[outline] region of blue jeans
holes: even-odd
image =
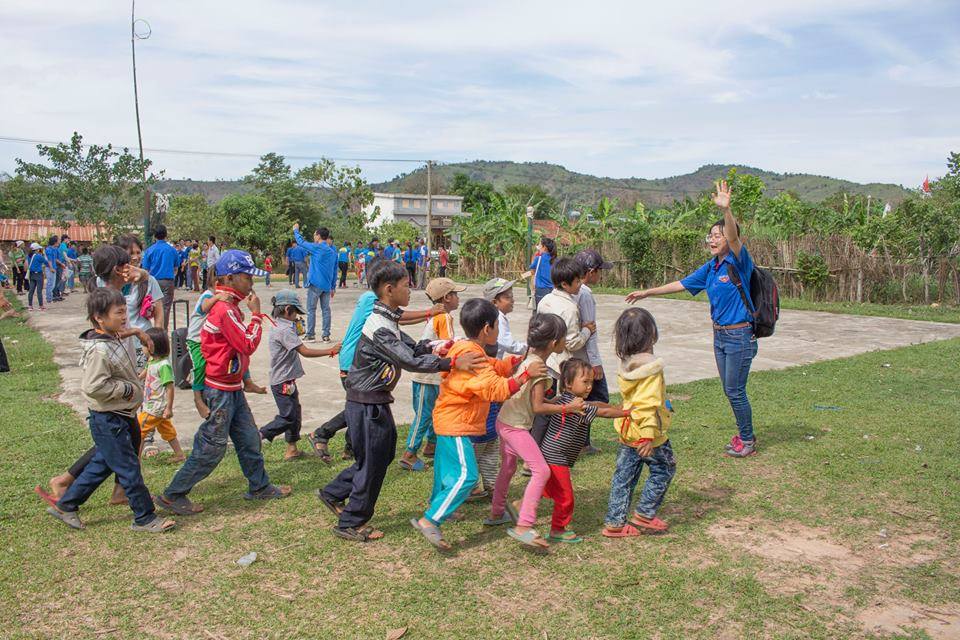
[[[76,269],[71,267],[69,274],[70,274],[66,285],[71,291],[75,289],[75,285]]]
[[[300,287],[301,277],[304,285],[307,286],[307,264],[303,261],[294,262],[293,283],[297,289]]]
[[[186,495],[200,481],[208,476],[216,467],[225,455],[228,437],[232,440],[241,469],[249,484],[249,492],[254,493],[270,486],[261,451],[261,439],[243,391],[222,391],[205,385],[202,394],[205,402],[211,411],[209,417],[201,423],[195,436],[191,453],[163,493],[171,501]]]
[[[55,287],[54,298],[61,299],[63,298],[63,294],[66,282],[64,276],[64,268],[58,265],[56,269],[56,280]]]
[[[305,337],[315,337],[316,313],[317,302],[319,301],[322,314],[322,337],[329,337],[331,329],[330,291],[326,290],[322,290],[314,285],[308,285],[307,300],[307,320],[306,333]]]
[[[45,283],[45,297],[48,302],[52,301],[54,298],[54,291],[57,281],[56,270],[48,267],[44,267]]]
[[[44,274],[41,272],[29,272],[28,306],[32,307],[34,303],[34,296],[36,295],[39,307],[44,307]]]
[[[92,458],[58,502],[58,506],[62,511],[73,512],[88,499],[105,480],[115,473],[129,501],[129,505],[134,514],[134,522],[139,525],[149,524],[155,517],[154,503],[143,479],[138,454],[131,437],[131,428],[140,429],[137,425],[130,426],[136,418],[122,416],[117,413],[91,411],[88,418],[89,427],[96,447]]]
[[[541,288],[543,287],[536,287],[534,291],[534,297],[535,301],[534,310],[538,307],[540,300],[547,295],[552,292],[553,288],[551,287]]]
[[[611,487],[605,524],[611,527],[623,527],[627,520],[629,507],[645,463],[649,468],[649,475],[643,488],[635,509],[636,513],[646,518],[653,518],[661,505],[676,470],[676,463],[669,439],[653,450],[651,457],[642,458],[634,447],[621,444],[618,451]]]
[[[751,406],[746,393],[746,385],[752,361],[757,353],[758,345],[751,326],[738,329],[722,330],[714,329],[714,347],[715,357],[724,392],[729,401],[734,413],[741,440],[752,441],[754,437]]]

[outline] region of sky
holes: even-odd
[[[948,152],[960,150],[960,3],[955,0],[730,0],[714,3],[673,0],[666,2],[459,1],[327,2],[310,0],[138,1],[139,32],[152,32],[136,44],[143,143],[149,149],[216,151],[240,156],[194,155],[147,151],[168,178],[237,179],[250,172],[260,154],[271,151],[304,159],[291,161],[296,168],[317,157],[406,159],[451,162],[477,159],[551,162],[578,172],[604,176],[658,178],[690,172],[707,163],[742,164],[779,172],[812,173],[865,182],[892,182],[911,187],[943,173]],[[89,142],[135,147],[137,139],[130,60],[130,4],[116,0],[74,2],[5,0],[0,6],[0,137],[66,141],[75,129]],[[13,172],[16,158],[36,160],[34,145],[0,141],[0,171]],[[415,168],[415,163],[354,161],[372,182]]]

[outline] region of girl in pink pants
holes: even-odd
[[[550,471],[537,443],[530,433],[535,415],[549,415],[557,413],[581,413],[585,405],[579,396],[567,405],[551,404],[545,400],[550,378],[531,378],[521,390],[502,405],[495,428],[499,437],[502,460],[493,493],[490,517],[484,520],[484,525],[493,526],[510,523],[514,518],[506,513],[509,486],[516,469],[518,457],[531,469],[532,476],[524,492],[519,511],[515,516],[516,526],[507,530],[511,537],[528,546],[547,548],[548,544],[534,529],[537,506],[550,475]],[[526,369],[532,361],[544,362],[551,353],[563,353],[565,346],[566,323],[555,314],[535,314],[530,322],[527,342],[530,348],[527,357],[518,369],[518,374]]]

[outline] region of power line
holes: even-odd
[[[163,154],[244,158],[260,158],[263,154],[244,152],[211,151],[156,148],[143,147],[144,151]],[[340,162],[380,162],[425,164],[427,159],[399,158],[353,158],[318,156],[284,155],[284,159],[297,160],[314,160],[327,159]],[[26,138],[10,136],[0,136],[0,141],[27,144],[37,144],[56,145],[62,143],[60,141]],[[85,142],[82,146],[87,147],[92,146]],[[121,146],[129,148],[126,144]]]

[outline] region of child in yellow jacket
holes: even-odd
[[[479,477],[476,459],[470,437],[484,434],[490,402],[503,402],[518,391],[529,378],[545,376],[547,367],[541,362],[533,364],[521,373],[513,375],[521,358],[509,356],[501,361],[485,355],[484,347],[496,344],[499,331],[498,312],[492,302],[477,298],[466,302],[460,314],[460,323],[468,339],[455,343],[447,354],[453,364],[466,353],[480,354],[485,360],[484,365],[470,372],[451,371],[443,380],[433,414],[434,427],[437,437],[433,490],[429,506],[422,518],[412,518],[410,522],[435,547],[445,551],[451,547],[443,538],[439,527],[468,497]]]
[[[676,470],[676,463],[667,433],[671,419],[671,406],[666,398],[663,371],[663,360],[652,355],[658,336],[655,320],[646,309],[632,308],[622,312],[614,328],[616,353],[621,360],[618,378],[624,409],[631,411],[629,416],[614,420],[620,443],[602,535],[613,538],[637,536],[643,533],[664,533],[668,528],[668,524],[656,516]],[[629,504],[645,464],[649,469],[649,474],[633,513],[627,523]]]

